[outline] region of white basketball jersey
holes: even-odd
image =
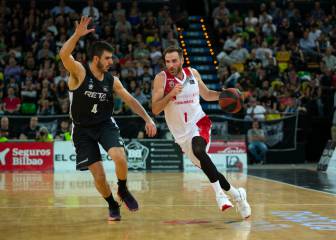
[[[176,142],[179,143],[186,141],[190,135],[197,126],[196,124],[205,114],[202,109],[200,103],[200,99],[198,82],[194,76],[189,68],[183,68],[182,70],[184,78],[181,80],[175,77],[167,71],[164,71],[166,77],[164,91],[165,95],[169,93],[174,87],[178,83],[182,85],[183,87],[182,91],[171,101],[168,104],[164,109],[165,118],[168,126],[175,139]]]

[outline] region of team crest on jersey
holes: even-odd
[[[89,84],[88,87],[91,91],[93,88],[93,84]]]
[[[169,83],[168,83],[170,88],[174,88],[175,84],[173,80],[170,80]]]
[[[103,86],[103,90],[104,92],[108,92],[108,87],[107,86]]]

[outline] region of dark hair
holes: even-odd
[[[111,52],[111,54],[114,50],[114,47],[113,49],[112,45],[105,41],[96,41],[98,42],[94,42],[90,48],[90,57],[91,59],[95,56],[101,57],[104,51]]]
[[[183,56],[183,52],[182,48],[178,47],[180,46],[174,45],[172,45],[168,47],[164,50],[163,55],[164,60],[166,55],[166,54],[174,52],[177,52],[180,58],[184,57]]]

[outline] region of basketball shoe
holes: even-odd
[[[245,219],[249,218],[251,215],[251,209],[249,204],[247,201],[247,197],[246,190],[243,188],[238,188],[237,190],[239,193],[239,195],[235,196],[234,200],[235,200],[237,208],[242,218]]]
[[[216,200],[220,210],[223,211],[229,208],[233,207],[233,205],[230,201],[227,196],[223,191],[222,193],[218,193],[216,196]]]
[[[120,206],[118,206],[114,208],[109,208],[109,214],[108,221],[120,221],[121,219],[120,210]]]
[[[136,200],[128,190],[127,188],[123,190],[121,192],[119,188],[118,191],[118,195],[121,201],[125,203],[126,207],[131,211],[137,211],[139,207],[138,208],[138,204]]]

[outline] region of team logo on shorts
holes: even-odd
[[[125,148],[127,153],[128,159],[128,167],[132,169],[146,169],[146,158],[147,160],[149,154],[149,150],[148,148],[137,141],[135,140],[134,140],[127,144]]]
[[[122,138],[120,136],[118,140],[120,145],[124,146],[124,142]]]

